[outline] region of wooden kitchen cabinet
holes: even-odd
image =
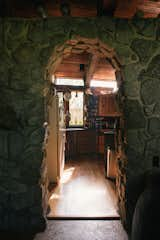
[[[120,115],[119,111],[118,110],[118,104],[117,106],[116,98],[115,94],[110,94],[106,95],[101,95],[99,96],[98,107],[98,115],[101,116],[115,116]]]
[[[96,134],[95,130],[89,129],[87,130],[81,131],[77,133],[77,154],[94,153],[96,152]]]
[[[77,134],[76,131],[67,131],[66,134],[66,141],[65,154],[67,159],[71,157],[76,155],[77,154],[76,145]]]
[[[104,135],[97,135],[97,153],[104,154]]]
[[[66,134],[66,157],[68,158],[79,155],[84,154],[96,153],[96,133],[94,129],[77,130],[72,129],[71,131],[68,130]]]

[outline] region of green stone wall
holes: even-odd
[[[42,212],[41,193],[41,189],[39,185],[41,164],[43,158],[42,149],[43,137],[44,133],[43,129],[44,113],[44,91],[45,83],[44,78],[45,68],[54,49],[58,45],[64,44],[67,40],[79,36],[90,38],[98,38],[109,46],[114,48],[120,60],[124,77],[123,87],[124,91],[124,114],[126,122],[125,126],[127,131],[127,143],[125,148],[128,160],[127,171],[127,182],[136,175],[143,173],[147,169],[152,167],[152,158],[156,155],[160,156],[160,75],[160,20],[156,19],[133,19],[132,21],[102,17],[103,18],[60,18],[51,18],[43,22],[43,20],[5,19],[0,19],[0,94],[1,98],[0,105],[0,194],[0,230],[8,229],[21,231],[28,230],[40,231],[44,228],[45,224]]]

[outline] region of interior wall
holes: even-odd
[[[44,229],[45,225],[42,208],[42,193],[40,185],[40,173],[43,156],[42,148],[44,135],[44,130],[43,126],[44,118],[44,95],[49,83],[44,80],[44,74],[49,58],[53,53],[54,47],[62,45],[69,39],[73,39],[77,36],[89,38],[98,38],[112,48],[114,48],[121,64],[124,76],[124,80],[121,99],[124,107],[124,112],[126,132],[126,138],[122,139],[125,143],[125,151],[127,155],[127,182],[123,184],[128,188],[126,194],[127,199],[126,204],[127,213],[130,211],[130,196],[134,196],[136,188],[132,189],[128,187],[133,178],[139,175],[152,166],[152,160],[156,153],[160,158],[159,144],[160,140],[160,100],[159,96],[160,88],[160,72],[159,68],[160,56],[160,37],[158,29],[160,29],[160,19],[134,19],[131,21],[103,17],[98,19],[78,18],[50,18],[45,21],[32,19],[0,19],[0,92],[1,99],[0,104],[1,119],[0,117],[0,180],[1,184],[0,189],[0,230],[14,230],[18,231],[31,230],[37,232]],[[131,214],[127,214],[127,222],[131,220]],[[119,165],[123,165],[123,161],[119,160]]]

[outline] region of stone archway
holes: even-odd
[[[92,39],[85,38],[78,36],[73,39],[67,40],[64,44],[56,46],[48,62],[47,66],[45,70],[45,80],[51,83],[52,80],[52,76],[61,62],[63,58],[69,57],[72,53],[81,54],[85,52],[90,53],[99,57],[100,58],[106,58],[110,63],[115,70],[116,78],[119,90],[117,94],[117,101],[121,111],[122,115],[120,122],[120,126],[121,130],[119,130],[118,135],[118,144],[116,156],[117,160],[118,170],[116,180],[116,185],[118,198],[118,202],[119,212],[123,223],[125,224],[126,218],[126,212],[125,203],[126,195],[125,197],[126,179],[126,171],[127,159],[125,154],[123,145],[125,137],[125,131],[123,116],[123,100],[122,102],[123,96],[123,85],[122,87],[123,78],[121,70],[121,64],[115,51],[113,48],[111,48],[102,42],[98,38]],[[46,96],[46,104],[52,97],[54,93],[50,84],[49,85],[48,90]],[[43,205],[46,206],[48,201],[48,191],[45,183],[44,188],[44,201],[45,201]],[[46,167],[44,163],[44,168],[43,175],[44,181],[48,184],[47,180],[47,176]]]
[[[135,182],[134,178],[145,172],[148,167],[152,167],[152,161],[156,150],[156,155],[160,156],[159,148],[160,136],[159,126],[160,119],[159,82],[158,80],[160,75],[159,70],[160,53],[159,42],[159,19],[145,19],[137,18],[130,20],[107,17],[100,18],[53,18],[55,19],[48,18],[45,23],[39,19],[22,20],[18,19],[5,19],[5,39],[0,39],[1,53],[1,61],[0,70],[1,76],[0,87],[1,100],[0,107],[1,111],[0,128],[0,146],[1,186],[0,190],[1,196],[1,205],[0,214],[1,218],[0,230],[24,230],[28,231],[32,230],[39,231],[45,226],[41,205],[41,190],[39,184],[40,175],[39,173],[43,157],[41,152],[44,133],[43,129],[44,115],[44,98],[43,91],[45,82],[46,86],[45,94],[49,90],[48,81],[43,80],[45,71],[45,79],[49,80],[49,72],[45,68],[50,55],[53,61],[54,54],[60,46],[65,49],[68,39],[77,40],[77,35],[89,38],[89,43],[97,37],[103,42],[114,48],[121,61],[124,75],[124,84],[121,85],[118,95],[122,109],[125,106],[124,112],[127,134],[127,142],[122,138],[122,152],[119,159],[120,169],[126,171],[127,179],[127,187],[125,187],[125,178],[123,179],[124,185],[120,179],[120,186],[125,189],[127,188],[126,195],[126,203],[121,195],[120,201],[122,212],[126,205],[127,219],[127,224],[131,225],[132,216],[131,207],[134,209],[133,198],[135,199],[138,183],[135,188],[130,187],[129,182]],[[117,73],[118,82],[122,81],[121,72]],[[126,153],[128,162],[123,154],[124,149]],[[124,106],[122,98],[126,100]],[[1,20],[0,27],[4,24]],[[124,167],[127,161],[127,169]]]
[[[98,38],[92,39],[91,39],[78,36],[76,38],[69,40],[68,40],[62,45],[57,45],[54,50],[51,57],[50,57],[46,70],[46,74],[45,78],[47,79],[51,79],[51,75],[54,73],[58,65],[61,63],[62,59],[68,57],[72,53],[80,54],[84,52],[91,53],[100,57],[106,58],[110,60],[110,62],[114,69],[118,72],[120,71],[120,67],[121,65],[117,55],[113,48],[111,48],[105,44],[101,42]]]

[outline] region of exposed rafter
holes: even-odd
[[[139,2],[139,0],[127,0],[125,1],[117,0],[117,4],[116,9],[114,13],[115,18],[116,17],[125,18],[131,18],[135,15],[137,8],[137,6]]]
[[[92,78],[95,71],[97,65],[99,61],[99,57],[96,55],[92,55],[90,59],[89,63],[85,76],[85,84],[88,88],[90,84],[90,81]]]

